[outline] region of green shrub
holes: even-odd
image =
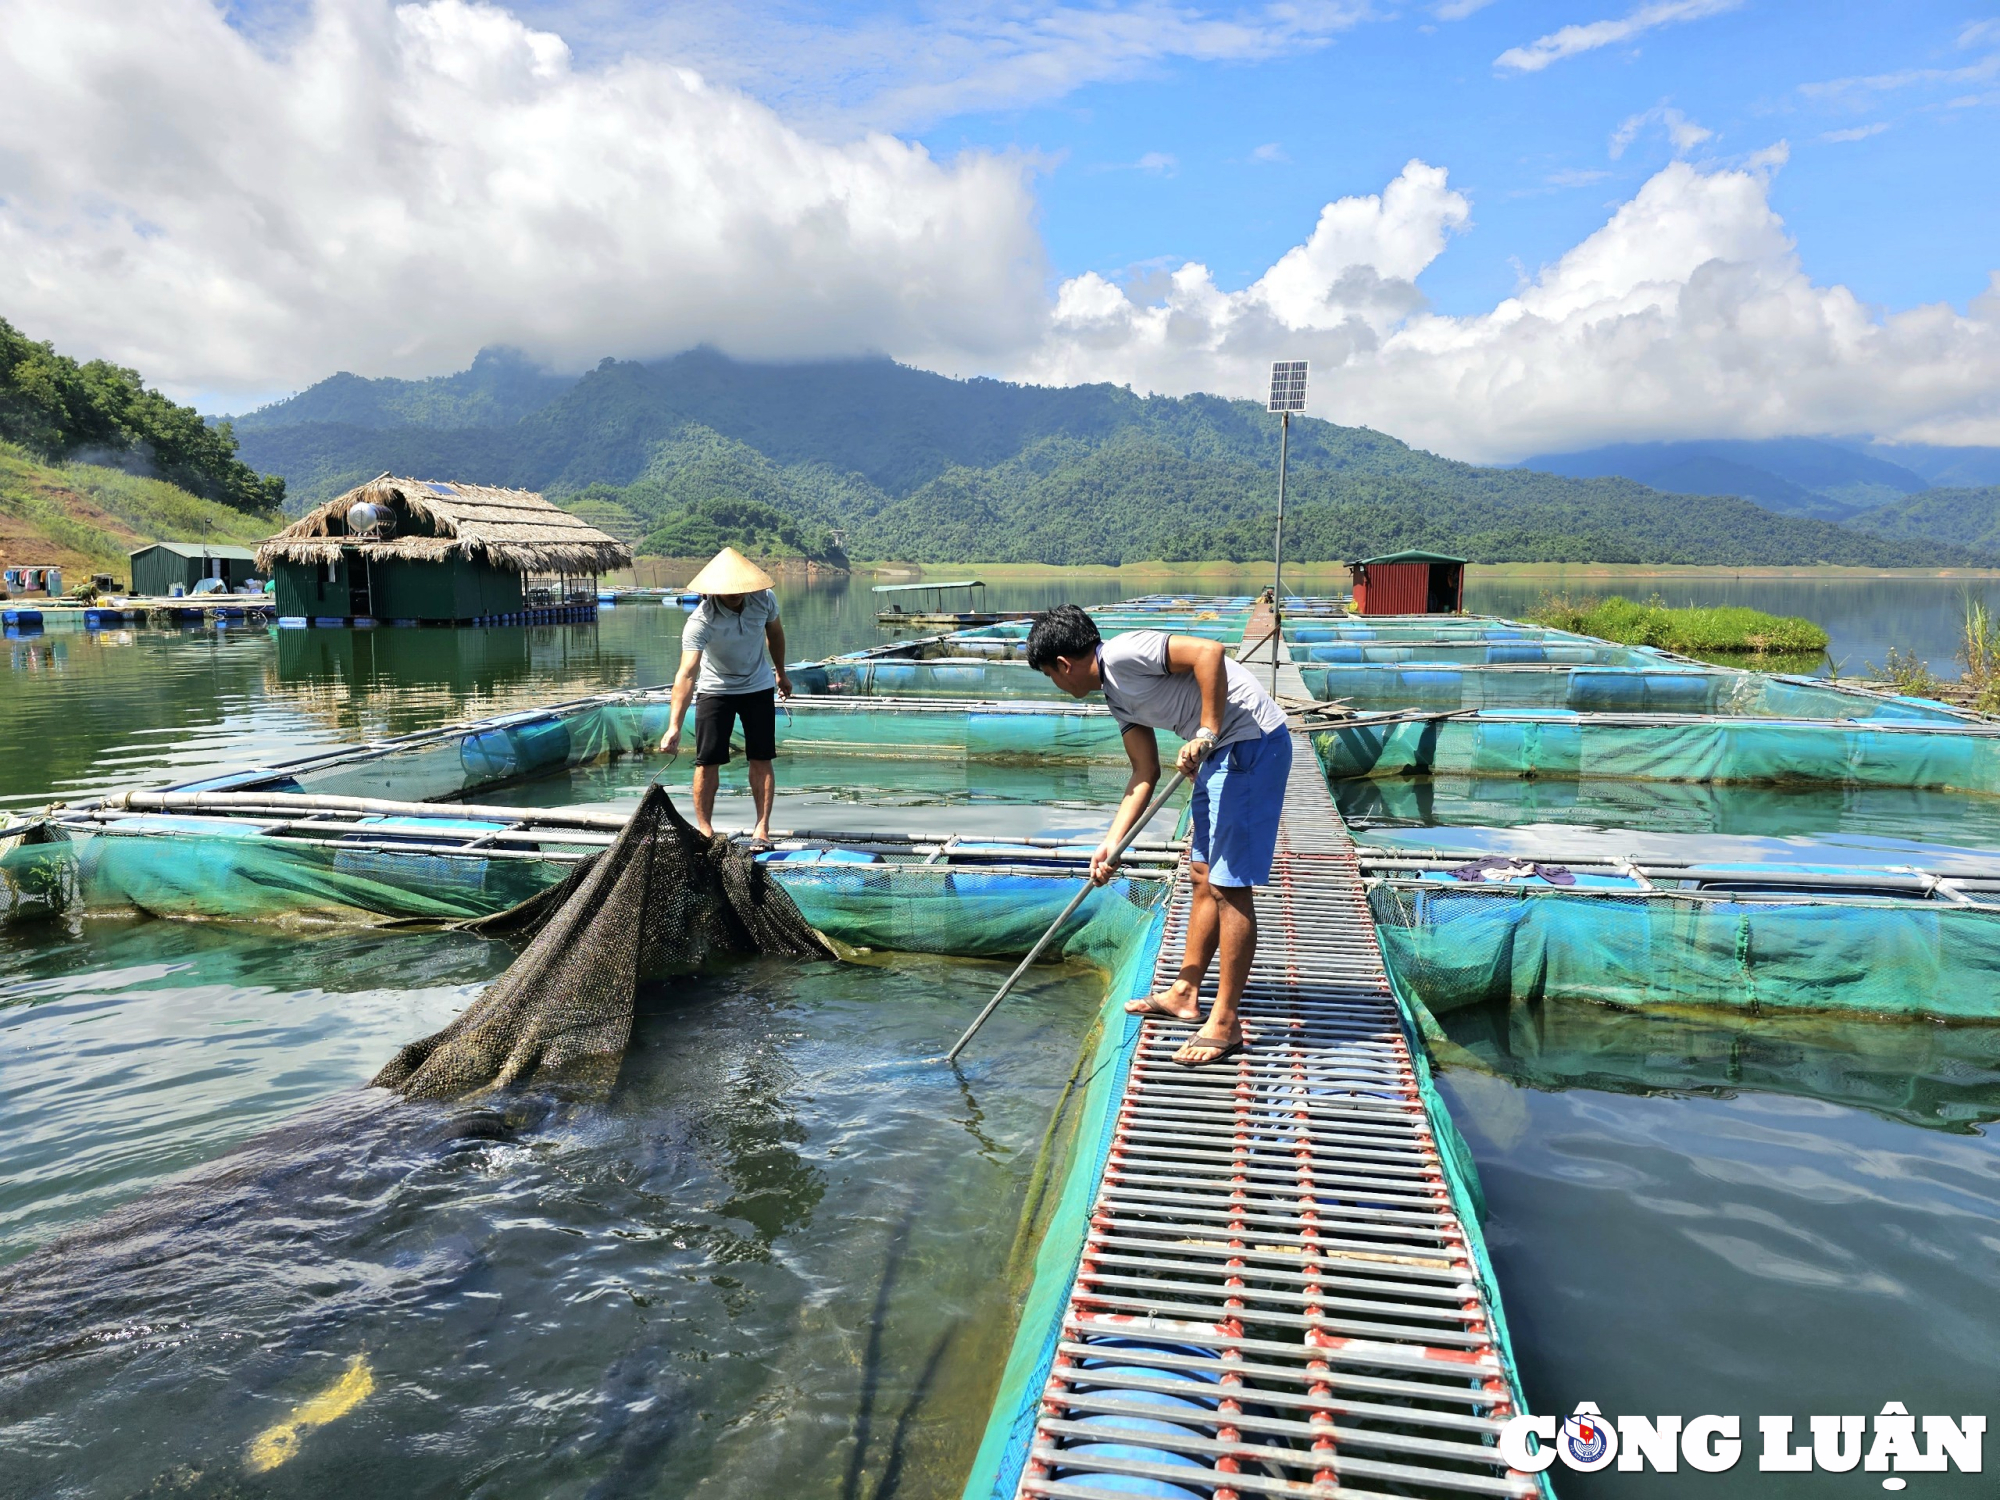
[[[1565,596],[1546,595],[1527,618],[1541,625],[1625,644],[1649,646],[1691,656],[1750,654],[1759,656],[1812,657],[1824,652],[1830,640],[1824,629],[1803,618],[1775,616],[1743,606],[1669,607],[1657,595],[1641,604],[1616,595],[1596,600],[1575,601]]]

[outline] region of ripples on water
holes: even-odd
[[[11,1332],[0,1355],[0,1445],[13,1493],[380,1494],[938,1495],[956,1487],[985,1419],[1013,1322],[1008,1266],[1025,1182],[1102,990],[1095,974],[1050,970],[988,1027],[967,1077],[934,1061],[996,982],[1000,966],[914,958],[862,966],[747,960],[651,991],[614,1098],[589,1108],[514,1098],[500,1110],[408,1104],[353,1090],[301,1114],[268,1096],[226,1124],[203,1118],[235,1062],[239,1096],[348,1072],[356,1045],[318,1030],[270,1034],[241,1058],[218,1056],[204,1038],[232,1009],[263,1016],[294,1005],[354,1019],[371,1067],[384,1055],[374,1037],[428,1027],[449,1000],[389,1020],[377,990],[276,989],[304,978],[266,947],[259,1004],[240,990],[217,1010],[231,964],[197,960],[165,973],[96,970],[101,1003],[154,1034],[153,1094],[170,1102],[156,1140],[137,1129],[131,1064],[105,1051],[64,1067],[51,1042],[73,1023],[61,998],[27,979],[8,990],[33,1077],[112,1106],[123,1142],[72,1126],[101,1191],[151,1182],[147,1196],[0,1272]],[[252,1482],[246,1466],[256,1437],[360,1358],[374,1387],[351,1413],[300,1439],[296,1458]],[[193,1179],[151,1184],[152,1174],[231,1130],[246,1134],[276,1114],[286,1123]],[[456,972],[459,1004],[495,964],[491,954],[446,937],[436,968]],[[6,1137],[9,1178],[35,1179],[51,1149]],[[363,986],[413,956],[403,937],[345,976]],[[84,1219],[99,1203],[78,1196],[43,1208],[36,1227]]]
[[[934,1495],[955,1492],[982,1424],[1012,1318],[1005,1275],[1024,1182],[1101,985],[1053,970],[983,1031],[967,1084],[931,1063],[995,982],[995,967],[911,958],[865,967],[730,964],[654,998],[614,1100],[586,1111],[520,1100],[515,1115],[371,1103],[356,1090],[398,1043],[437,1027],[506,964],[508,950],[452,934],[302,933],[215,924],[95,921],[0,932],[0,1269],[9,1322],[0,1350],[0,1492],[29,1494]],[[1459,1011],[1444,1018],[1460,1054],[1441,1082],[1478,1159],[1493,1213],[1487,1227],[1531,1397],[1538,1409],[1683,1413],[1779,1413],[1984,1410],[1997,1384],[2000,1029],[1787,1018],[1643,1017],[1554,1002],[1528,1016]],[[0,717],[0,804],[23,805],[671,677],[681,616],[641,606],[584,626],[458,632],[120,632],[7,641],[8,712]],[[1045,775],[927,768],[890,780],[829,759],[784,770],[800,820],[1022,831],[1026,803],[1054,796],[1048,826],[1095,825],[1114,790],[1096,768]],[[1986,843],[1991,822],[1925,797],[1824,803],[1688,791],[1636,794],[1665,829],[1914,838]],[[1958,585],[1895,581],[1726,596],[1820,618],[1850,655],[1896,643],[1945,657]],[[245,1469],[256,1435],[336,1382],[358,1356],[373,1390],[268,1475]],[[871,598],[856,589],[786,592],[796,657],[874,643]],[[1613,822],[1532,791],[1518,811],[1375,806],[1378,815],[1421,822]],[[1133,588],[1112,581],[994,590],[998,608],[1117,597]],[[636,765],[517,795],[629,798]],[[273,1128],[278,1148],[192,1188],[181,1174]],[[1701,1477],[1701,1494],[1779,1494],[1754,1467],[1754,1443],[1732,1474]],[[1623,1477],[1563,1475],[1564,1495],[1629,1494]],[[1991,1494],[1957,1474],[1917,1478],[1925,1495]],[[1517,610],[1541,590],[1531,585],[1472,601]]]
[[[1799,1434],[1812,1413],[1873,1414],[1895,1399],[1915,1413],[1992,1414],[2000,1298],[2000,1158],[1988,1131],[1921,1129],[1893,1115],[1815,1096],[1857,1065],[1837,1047],[1823,1081],[1803,1054],[1781,1094],[1762,1092],[1758,1075],[1697,1097],[1672,1093],[1664,1077],[1607,1091],[1604,1074],[1557,1089],[1452,1067],[1439,1079],[1455,1119],[1475,1150],[1490,1209],[1486,1230],[1530,1400],[1538,1411],[1567,1411],[1586,1398],[1613,1414],[1739,1414],[1747,1441],[1743,1458],[1728,1474],[1699,1476],[1699,1494],[1753,1496],[1833,1492],[1825,1475],[1782,1488],[1756,1468],[1758,1414],[1792,1414]],[[1696,1493],[1692,1479],[1633,1479],[1615,1472],[1558,1476],[1563,1496]],[[1936,1078],[1945,1097],[1975,1096],[1977,1119],[1995,1118],[1991,1039],[1984,1040],[1977,1081],[1954,1079],[1949,1058]],[[1910,1494],[1991,1496],[1991,1478],[1953,1473],[1914,1476]],[[1907,1057],[1876,1084],[1906,1098],[1925,1091],[1926,1065]],[[1853,1475],[1854,1492],[1877,1492],[1874,1476]]]

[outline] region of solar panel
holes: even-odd
[[[1274,362],[1272,366],[1270,394],[1268,410],[1272,412],[1302,412],[1306,407],[1308,360]]]

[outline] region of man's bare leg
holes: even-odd
[[[714,831],[712,821],[715,801],[719,784],[719,767],[698,765],[693,770],[692,790],[695,808],[695,823],[699,832],[705,836],[712,836]]]
[[[1219,927],[1216,903],[1207,879],[1209,867],[1206,863],[1191,863],[1191,905],[1183,962],[1176,979],[1169,988],[1142,999],[1129,1000],[1124,1008],[1132,1014],[1163,1014],[1190,1021],[1200,1016],[1199,987],[1218,948]]]
[[[1218,917],[1220,961],[1216,997],[1205,1023],[1176,1053],[1175,1061],[1191,1067],[1213,1061],[1241,1040],[1237,1009],[1254,959],[1258,932],[1251,887],[1211,885],[1212,907]]]
[[[766,760],[749,760],[748,765],[748,779],[756,814],[756,821],[753,838],[762,842],[770,839],[769,821],[775,800],[775,780],[773,762]]]

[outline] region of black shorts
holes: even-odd
[[[696,701],[696,766],[719,766],[731,760],[730,740],[736,720],[741,719],[747,759],[754,761],[771,761],[775,755],[775,689],[737,694],[698,694]]]

